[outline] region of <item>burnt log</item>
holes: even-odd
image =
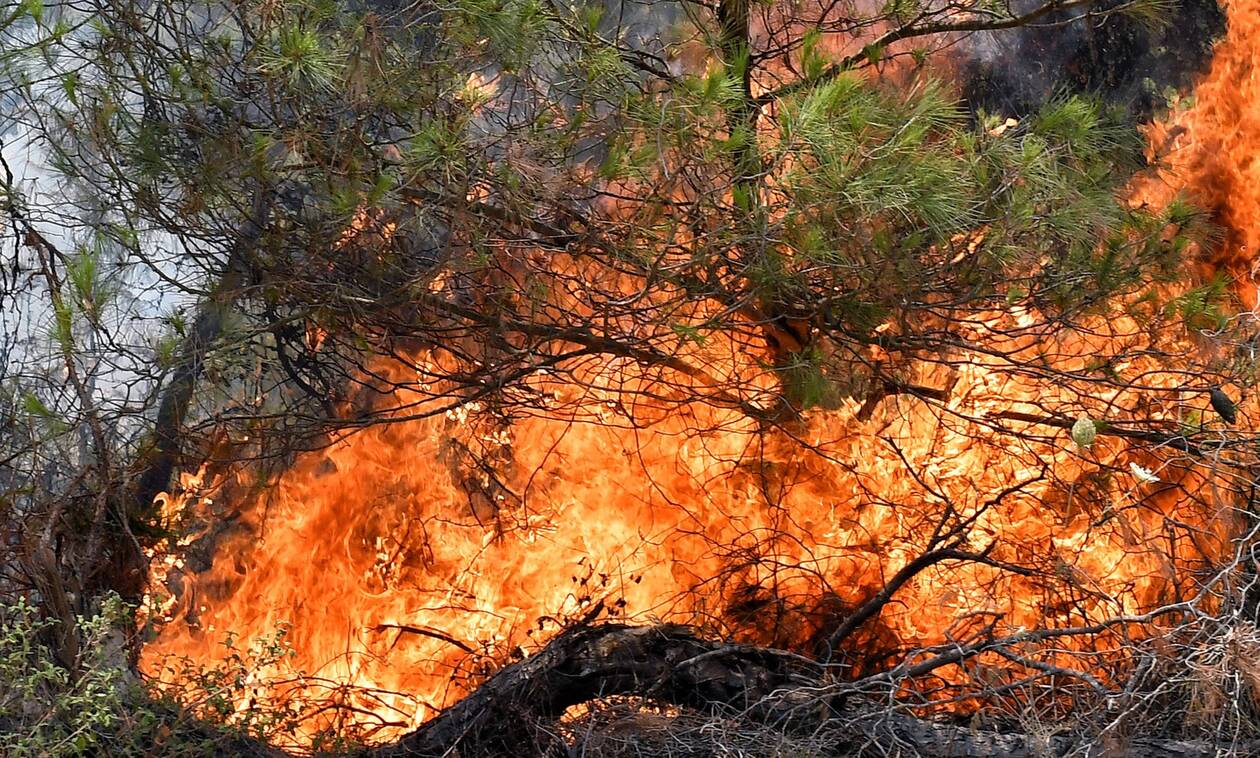
[[[668,625],[645,627],[605,625],[576,628],[559,636],[537,654],[501,670],[470,695],[395,744],[365,751],[362,758],[398,758],[424,756],[472,756],[523,755],[546,752],[553,731],[547,728],[571,706],[614,695],[639,695],[678,705],[738,711],[756,720],[781,722],[795,717],[797,705],[818,703],[816,697],[800,702],[799,694],[819,683],[823,668],[802,657],[783,651],[704,640],[687,627]]]
[[[687,627],[672,625],[641,627],[609,625],[578,627],[559,636],[537,654],[501,670],[470,695],[396,743],[362,751],[358,758],[406,758],[565,755],[555,722],[572,706],[618,695],[631,695],[762,725],[790,734],[813,734],[812,745],[819,746],[818,735],[828,735],[821,756],[898,755],[931,758],[1043,758],[1053,756],[1156,758],[1205,758],[1224,755],[1260,755],[1260,741],[1224,745],[1202,741],[1119,736],[1103,738],[1068,734],[1033,735],[974,729],[917,718],[850,699],[847,704],[833,695],[843,687],[828,687],[831,669],[804,657],[778,650],[706,640]],[[712,745],[705,754],[719,755],[719,746]]]

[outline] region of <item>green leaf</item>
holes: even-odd
[[[20,8],[38,24],[42,22],[44,7],[43,0],[22,0]]]
[[[24,410],[28,415],[35,416],[45,419],[51,419],[56,417],[54,413],[33,393],[28,392],[23,395],[22,401]]]
[[[28,415],[41,421],[49,431],[55,434],[61,434],[67,431],[69,427],[65,420],[48,407],[33,393],[27,392],[22,397],[23,408]]]
[[[671,324],[671,328],[678,337],[684,341],[689,341],[702,346],[706,340],[706,336],[701,332],[700,328],[684,324]]]
[[[876,65],[883,59],[885,51],[883,45],[875,44],[869,44],[862,49],[862,53],[871,65]]]
[[[274,35],[270,48],[262,53],[259,68],[263,73],[279,75],[285,78],[292,84],[306,83],[322,89],[331,89],[338,74],[343,67],[341,58],[333,41],[313,29],[301,26],[283,27]]]
[[[74,347],[73,340],[73,309],[67,301],[60,299],[54,306],[54,326],[52,335],[62,351],[67,353],[73,351]]]
[[[606,10],[604,6],[597,4],[584,5],[581,9],[581,16],[588,33],[593,34],[597,32],[600,23]]]
[[[177,337],[173,334],[167,334],[160,338],[154,346],[155,356],[160,367],[166,369],[173,367],[175,363],[179,341]]]
[[[62,76],[61,81],[63,90],[68,100],[73,104],[78,105],[77,92],[77,86],[78,76],[76,72],[72,71]]]
[[[821,35],[820,29],[814,28],[807,31],[804,35],[802,41],[801,66],[804,77],[808,80],[814,80],[819,78],[825,70],[826,62],[819,52],[818,45]]]
[[[74,301],[89,319],[95,324],[99,318],[101,309],[110,296],[99,277],[98,268],[99,255],[95,250],[83,249],[67,262],[67,278],[71,288]]]

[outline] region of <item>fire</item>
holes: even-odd
[[[1178,191],[1186,191],[1196,203],[1213,211],[1227,235],[1218,257],[1210,263],[1235,279],[1236,290],[1250,308],[1260,302],[1254,282],[1260,242],[1260,167],[1253,158],[1260,143],[1260,109],[1255,104],[1260,88],[1255,69],[1255,46],[1260,34],[1260,6],[1252,0],[1225,0],[1222,4],[1228,16],[1228,34],[1216,45],[1210,70],[1194,90],[1192,103],[1150,129],[1151,156],[1163,159],[1164,169],[1138,188],[1137,198],[1154,203],[1163,202]]]
[[[1035,313],[997,310],[968,316],[957,353],[917,368],[913,384],[942,390],[943,401],[892,394],[863,415],[861,397],[813,414],[795,428],[769,431],[733,408],[697,403],[627,412],[615,387],[641,380],[628,360],[580,368],[587,390],[543,376],[532,386],[558,413],[503,422],[473,402],[437,413],[438,401],[399,390],[390,399],[398,415],[433,416],[372,426],[304,454],[257,495],[241,480],[198,489],[168,501],[190,514],[223,515],[208,498],[231,498],[242,514],[231,535],[218,537],[210,567],[197,573],[169,563],[154,578],[180,590],[180,600],[158,609],[160,633],[143,651],[142,668],[159,681],[187,680],[177,658],[210,663],[222,658],[225,635],[244,641],[272,638],[282,628],[290,650],[253,669],[234,707],[244,711],[254,696],[291,703],[298,718],[297,744],[331,731],[382,742],[413,728],[466,693],[504,661],[533,651],[568,620],[608,616],[689,623],[758,643],[818,651],[831,630],[919,555],[946,547],[984,560],[941,560],[915,575],[860,633],[864,650],[907,651],[983,633],[1074,626],[1147,611],[1193,592],[1192,572],[1219,560],[1234,524],[1227,474],[1123,436],[1126,421],[1215,429],[1205,396],[1182,370],[1141,352],[1153,344],[1186,366],[1199,365],[1206,347],[1171,329],[1155,330],[1138,320],[1130,303],[1118,303],[1083,329],[1048,339],[1034,330]],[[1231,30],[1192,108],[1176,116],[1172,167],[1158,177],[1210,204],[1232,234],[1225,264],[1236,277],[1248,276],[1259,240],[1260,170],[1247,158],[1260,132],[1249,43],[1260,18],[1252,0],[1230,3]],[[712,370],[756,370],[741,344],[716,337],[692,348]],[[1081,448],[1068,437],[1073,420],[1084,415],[1118,428]],[[1114,384],[1083,379],[1097,360],[1117,355]],[[374,373],[405,380],[415,368],[382,361]],[[1136,190],[1142,201],[1167,200],[1154,180]],[[989,672],[958,670],[951,684]],[[417,354],[413,363],[432,366],[433,356]],[[1172,133],[1153,129],[1153,144]]]
[[[310,700],[341,698],[342,709],[304,721],[305,735],[352,726],[378,741],[414,727],[468,691],[497,661],[536,647],[565,620],[604,610],[638,620],[662,619],[698,624],[759,642],[806,647],[927,548],[933,529],[970,522],[959,548],[991,557],[992,564],[943,562],[917,576],[878,618],[879,629],[905,649],[931,645],[991,621],[1008,630],[1074,625],[1147,610],[1183,592],[1175,562],[1202,562],[1205,542],[1170,545],[1169,523],[1225,523],[1226,502],[1198,502],[1176,483],[1185,476],[1176,463],[1153,461],[1108,438],[1081,452],[1065,443],[1066,429],[1028,435],[995,435],[959,419],[1082,404],[1074,389],[1021,379],[974,354],[950,378],[942,368],[925,371],[919,382],[954,383],[945,410],[911,399],[889,399],[869,422],[856,421],[856,404],[816,417],[797,439],[762,432],[735,411],[699,406],[659,417],[647,431],[626,427],[613,408],[588,400],[607,423],[573,423],[536,417],[505,427],[479,425],[477,408],[467,407],[430,419],[373,427],[298,459],[248,511],[239,539],[222,541],[185,614],[144,649],[145,670],[160,677],[169,654],[214,661],[226,632],[242,640],[266,637],[285,624],[294,654],[252,673],[271,692]],[[1136,364],[1121,369],[1167,389],[1154,413],[1177,414],[1198,401],[1179,396],[1180,376]],[[1124,322],[1115,321],[1112,334],[1058,347],[1078,366],[1095,343],[1123,338]],[[467,465],[470,446],[503,463],[493,472]],[[1131,462],[1154,468],[1159,485],[1127,473]],[[1093,397],[1096,404],[1132,407],[1134,397]],[[1015,574],[1002,564],[1032,567],[1037,573]],[[1045,349],[1030,340],[1024,351]]]

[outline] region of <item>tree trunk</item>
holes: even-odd
[[[172,475],[184,456],[182,430],[193,395],[208,353],[222,331],[224,317],[231,308],[231,299],[243,284],[246,256],[256,246],[266,227],[272,200],[269,190],[258,189],[254,194],[247,216],[242,222],[222,276],[208,296],[199,306],[194,323],[184,338],[178,361],[167,384],[162,391],[150,444],[131,466],[130,489],[125,498],[128,508],[127,517],[133,521],[148,521],[155,497],[170,488]],[[146,558],[134,550],[125,551],[109,573],[108,587],[135,604],[141,598],[147,576]]]

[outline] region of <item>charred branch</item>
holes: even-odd
[[[681,626],[639,627],[608,625],[573,629],[552,641],[540,653],[500,671],[472,694],[396,744],[362,751],[359,758],[383,758],[541,754],[556,747],[556,722],[571,706],[623,694],[765,725],[787,733],[828,734],[827,755],[903,754],[937,758],[1030,758],[1049,755],[1124,755],[1136,758],[1185,758],[1248,753],[1260,748],[1260,743],[1247,742],[1226,746],[1200,741],[1117,736],[1096,738],[1068,735],[1043,736],[966,728],[927,720],[884,708],[842,704],[827,684],[835,670],[784,651],[705,640]],[[711,745],[697,754],[708,756]]]
[[[1162,432],[1146,429],[1127,428],[1113,424],[1107,424],[1100,429],[1099,434],[1126,438],[1174,448],[1193,455],[1206,457],[1214,452],[1188,440],[1184,435]],[[1058,418],[1014,411],[1001,411],[989,417],[996,420],[1012,420],[1064,429],[1071,429],[1074,419]]]
[[[888,397],[903,394],[923,399],[935,400],[941,402],[947,401],[949,397],[949,388],[937,388],[899,382],[885,377],[879,380],[869,392],[855,416],[860,421],[868,421],[881,402]]]
[[[844,641],[882,610],[892,599],[898,590],[927,568],[946,561],[965,561],[990,565],[1025,576],[1030,576],[1036,573],[1026,568],[996,561],[989,556],[995,542],[982,552],[964,551],[959,544],[926,552],[909,562],[892,577],[883,588],[843,621],[828,637],[823,659],[828,660]]]
[[[1132,758],[1208,758],[1225,754],[1248,754],[1260,748],[1260,743],[1253,742],[1227,747],[1203,741],[1164,740],[1139,737],[1090,739],[1064,735],[1046,736],[978,730],[933,722],[899,714],[866,715],[856,720],[852,726],[870,739],[871,747],[929,758],[1032,758],[1073,755],[1096,757],[1122,755]]]
[[[599,698],[624,694],[646,695],[672,703],[710,709],[739,709],[763,719],[784,718],[788,713],[776,693],[787,687],[809,688],[818,682],[823,669],[804,658],[780,651],[710,642],[701,638],[688,628],[677,626],[636,627],[609,625],[575,629],[555,639],[540,653],[499,672],[468,697],[394,745],[364,752],[362,758],[400,758],[404,756],[496,755],[513,753],[528,745],[537,745],[542,738],[539,730],[560,717],[571,706]]]

